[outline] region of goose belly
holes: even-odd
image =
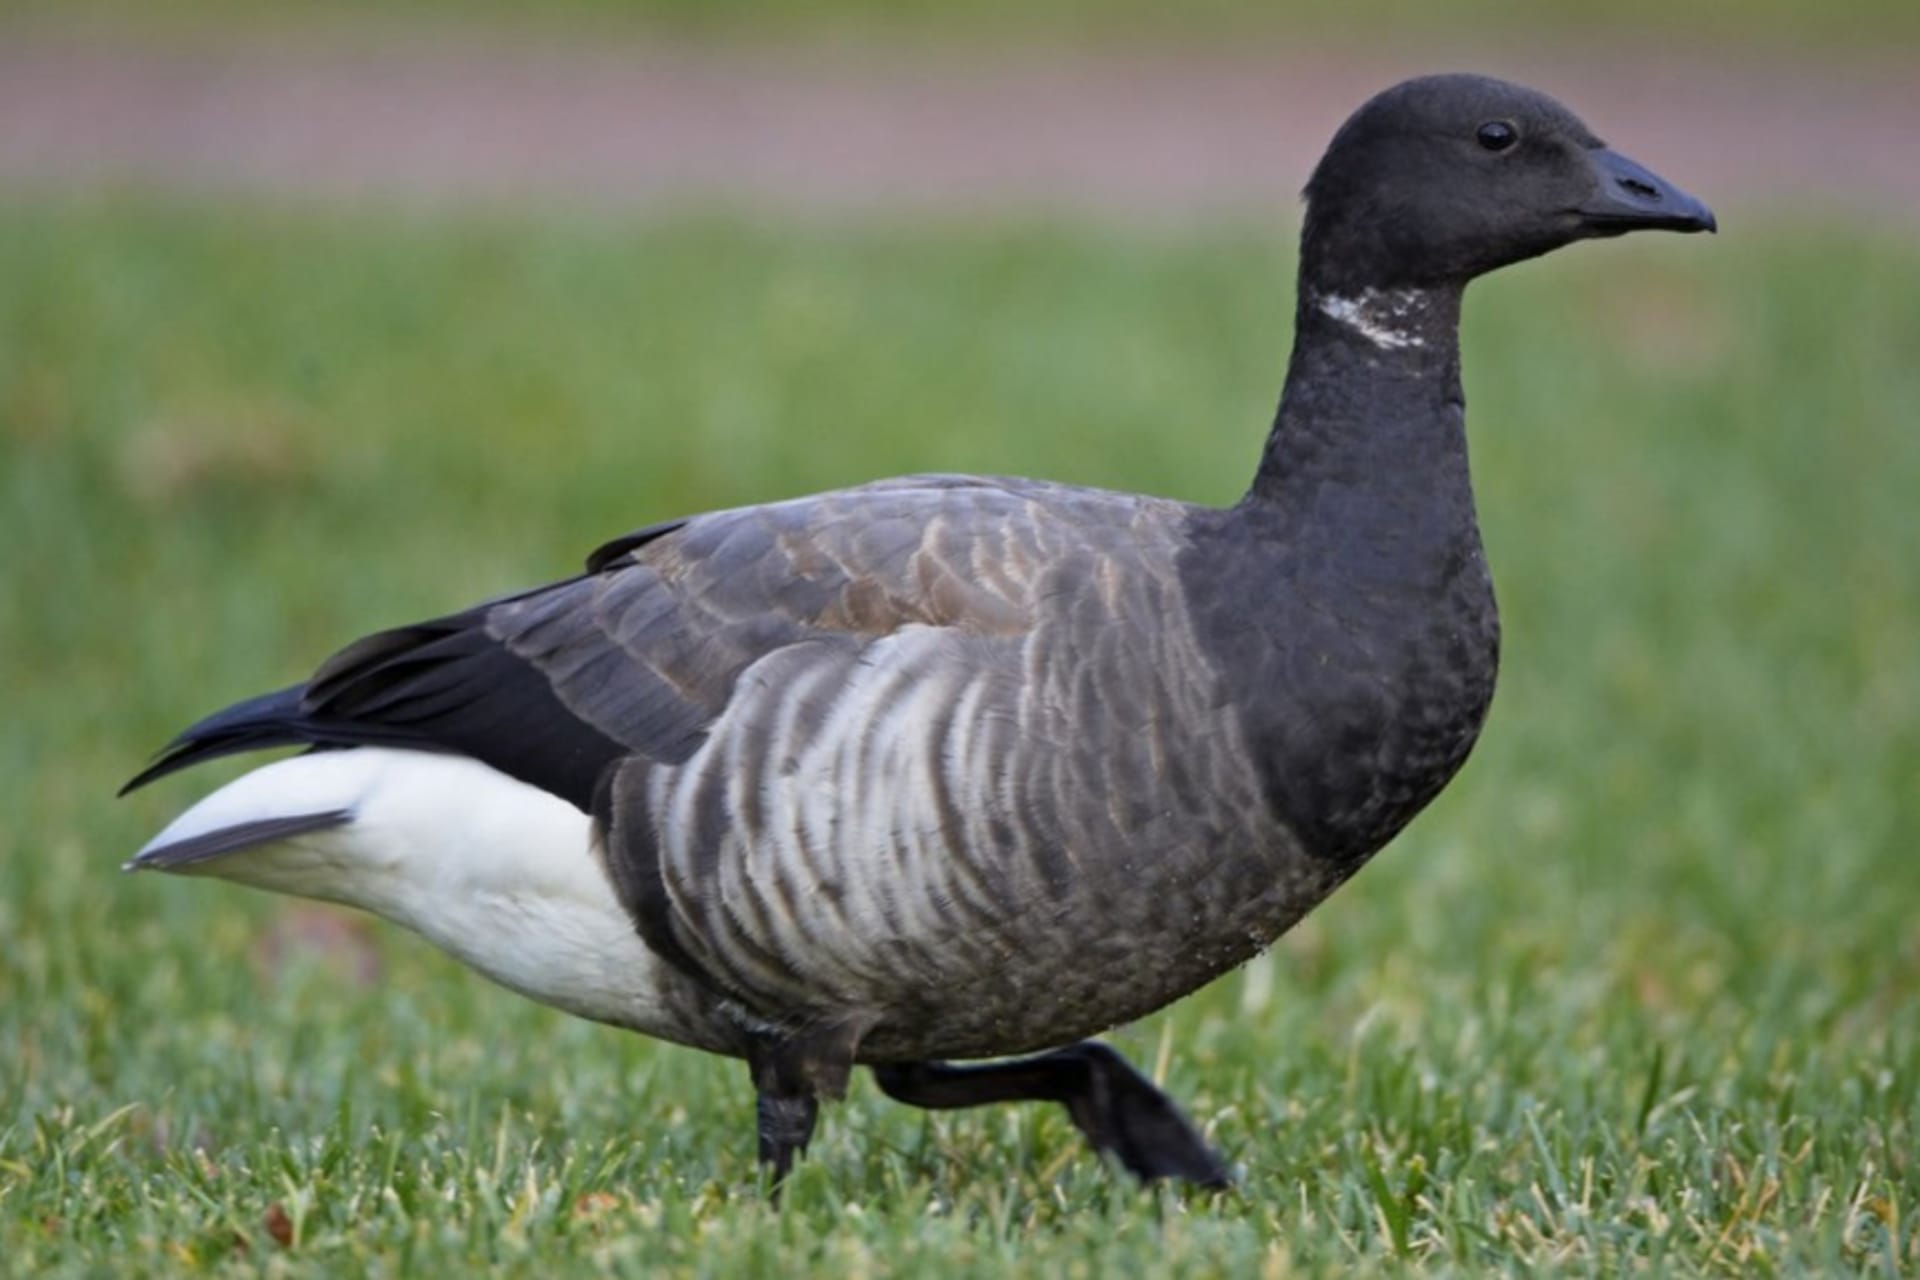
[[[1149,1013],[1252,956],[1331,890],[1341,877],[1274,824],[1233,716],[1166,678],[1136,682],[1120,697],[1097,666],[1011,664],[947,636],[904,636],[839,667],[818,661],[756,672],[701,751],[679,768],[650,770],[643,786],[623,793],[647,818],[644,837],[609,849],[648,864],[636,879],[692,965],[768,1020],[795,1021],[859,1010],[871,1024],[861,1051],[868,1060],[996,1055],[1067,1041]]]

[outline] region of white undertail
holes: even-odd
[[[212,876],[272,891],[359,907],[410,929],[502,985],[568,1012],[671,1039],[688,1040],[691,1029],[680,1025],[660,995],[661,961],[644,946],[599,863],[588,816],[567,802],[464,756],[360,747],[298,756],[258,768],[206,798],[175,820],[128,864]],[[237,828],[338,811],[348,816],[337,825],[165,867],[169,850]]]

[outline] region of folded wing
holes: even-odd
[[[1185,508],[1165,501],[1016,480],[922,476],[653,526],[603,547],[582,576],[361,640],[327,661],[308,684],[228,709],[186,732],[136,784],[217,754],[287,743],[396,746],[467,754],[595,815],[611,877],[650,946],[755,1017],[784,1018],[870,1006],[904,1036],[914,994],[990,979],[1016,951],[1080,945],[1050,925],[1083,898],[1127,897],[1113,871],[1138,851],[1153,851],[1156,877],[1204,868],[1244,788],[1221,772],[1229,743],[1204,751],[1219,695],[1184,623],[1177,569]],[[950,1043],[1005,1036],[1007,1012],[974,1002],[998,1027],[948,1027]],[[1026,1005],[1037,1027],[1073,995],[1071,977]]]

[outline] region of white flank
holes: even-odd
[[[1423,304],[1419,292],[1409,290],[1387,293],[1367,288],[1359,297],[1332,295],[1316,297],[1316,304],[1322,313],[1357,332],[1379,347],[1390,350],[1425,346],[1424,338],[1402,326],[1412,312]]]
[[[241,823],[346,809],[354,818],[344,825],[240,850],[178,868],[273,891],[356,906],[407,927],[504,986],[565,1011],[672,1039],[687,1040],[692,1029],[677,1026],[658,996],[661,963],[644,945],[620,905],[591,845],[591,821],[571,804],[467,757],[376,748],[301,755],[259,768],[202,800],[147,845],[146,852]]]

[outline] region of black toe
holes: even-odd
[[[1064,1100],[1072,1120],[1097,1150],[1109,1153],[1144,1184],[1173,1177],[1215,1190],[1233,1185],[1232,1171],[1169,1097],[1109,1046],[1098,1042],[1087,1042],[1059,1051],[1058,1056],[1085,1064],[1086,1087]]]

